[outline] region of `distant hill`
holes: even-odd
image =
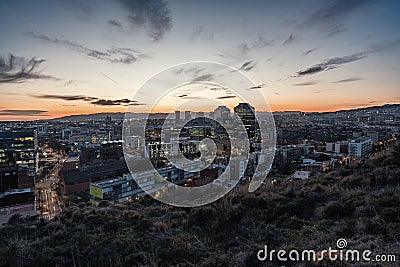
[[[350,112],[369,111],[374,111],[393,110],[400,110],[400,104],[384,104],[386,105],[374,106],[367,107],[361,108],[352,109],[344,110],[340,110],[333,112],[325,112],[328,113],[335,113],[346,112]]]
[[[97,120],[104,120],[107,116],[111,116],[111,119],[114,120],[123,120],[124,118],[125,113],[121,112],[117,112],[113,113],[101,113],[87,114],[71,115],[53,119],[51,120],[56,121],[78,121]]]
[[[120,112],[107,112],[105,113],[82,114],[75,115],[71,115],[52,119],[54,121],[77,121],[98,120],[102,120],[106,118],[106,116],[111,116],[112,120],[123,120],[126,113]],[[374,106],[361,108],[345,110],[341,110],[330,112],[307,112],[316,114],[318,113],[323,114],[335,113],[348,112],[371,111],[390,110],[395,110],[400,111],[400,104],[387,104],[379,106]],[[141,115],[146,115],[142,113],[134,113],[139,116]],[[161,112],[158,116],[162,115]]]

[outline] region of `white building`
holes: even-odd
[[[363,137],[359,137],[361,138],[354,139],[349,141],[348,148],[348,153],[349,157],[357,158],[361,158],[363,157],[372,150],[372,142],[371,138]]]
[[[296,179],[306,179],[310,177],[311,173],[311,171],[297,171],[293,174],[293,178]]]

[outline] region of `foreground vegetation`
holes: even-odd
[[[307,180],[267,184],[252,194],[246,192],[246,187],[235,190],[220,200],[210,205],[196,208],[177,208],[161,204],[153,200],[147,200],[126,205],[114,205],[105,203],[101,208],[88,205],[69,206],[51,222],[30,220],[13,217],[7,226],[0,229],[0,266],[182,266],[266,266],[257,260],[256,253],[266,245],[271,249],[309,249],[322,250],[331,247],[335,248],[337,239],[344,238],[348,241],[348,249],[371,250],[376,254],[395,254],[400,262],[400,161],[400,148],[396,147],[393,151],[381,153],[368,161],[357,165],[344,167],[334,172],[311,178]],[[336,262],[321,262],[327,266],[346,266],[350,263]],[[289,266],[297,264],[288,262],[284,263],[274,262],[267,266]],[[381,266],[398,266],[394,263]],[[312,262],[306,266],[314,266]]]

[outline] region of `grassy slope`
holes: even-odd
[[[346,238],[350,249],[369,249],[376,253],[399,253],[400,227],[400,148],[393,152],[379,155],[365,163],[301,181],[264,186],[253,194],[246,193],[245,189],[232,192],[219,201],[207,206],[189,209],[171,207],[151,200],[126,206],[116,205],[101,207],[84,206],[68,208],[51,222],[35,222],[13,218],[9,225],[0,229],[0,266],[114,266],[157,265],[166,266],[179,264],[185,266],[249,266],[266,265],[257,261],[256,256],[257,251],[267,244],[270,249],[326,249],[330,246],[335,248],[337,238]]]

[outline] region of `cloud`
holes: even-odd
[[[45,110],[0,110],[0,115],[3,116],[41,116],[47,116],[49,115],[45,113],[49,112]]]
[[[127,21],[132,29],[137,28],[145,28],[148,34],[154,41],[158,41],[162,39],[168,31],[172,30],[173,21],[170,9],[168,8],[166,3],[162,0],[115,0],[115,1],[121,5],[128,14],[126,17]]]
[[[358,9],[368,2],[368,0],[339,0],[330,3],[326,6],[315,10],[306,16],[305,19],[296,25],[297,28],[302,29],[316,29],[324,33],[326,38],[339,33],[345,30],[344,26],[342,24],[343,20],[351,15],[351,13]]]
[[[29,61],[22,57],[17,57],[11,54],[7,57],[0,56],[0,83],[17,83],[24,82],[28,80],[36,80],[40,79],[51,80],[60,80],[60,79],[50,75],[45,75],[40,73],[37,69],[39,65],[45,61],[44,59],[40,59],[32,58]]]
[[[79,100],[84,101],[92,101],[97,100],[97,98],[83,95],[56,95],[46,94],[42,94],[40,95],[30,95],[33,97],[43,99],[56,99],[68,101],[75,101]]]
[[[333,83],[343,83],[356,81],[363,80],[363,78],[356,77],[352,77],[350,78],[344,79],[332,82]]]
[[[122,24],[116,20],[110,20],[106,23],[109,25],[113,27],[120,28],[122,28]]]
[[[238,46],[241,54],[245,54],[251,50],[250,46],[248,45],[250,44],[244,43],[242,44],[241,44]]]
[[[331,37],[340,33],[344,32],[346,29],[343,25],[339,24],[339,25],[334,26],[325,33],[322,37],[327,38]]]
[[[213,87],[209,89],[212,91],[222,91],[226,90],[226,88],[220,87]]]
[[[238,46],[240,51],[240,53],[244,54],[248,52],[253,49],[258,49],[263,48],[267,46],[272,46],[273,42],[272,40],[269,40],[262,36],[258,36],[258,38],[252,41],[247,42],[243,43]]]
[[[369,48],[369,52],[379,52],[393,49],[398,48],[400,47],[400,39],[395,39],[397,40],[393,40],[380,43],[372,45]]]
[[[195,27],[193,31],[190,39],[193,40],[197,39],[197,37],[199,37],[203,32],[204,31],[203,26],[197,26],[199,27]]]
[[[306,56],[310,54],[316,50],[318,49],[316,48],[308,50],[307,50],[302,53],[303,56]]]
[[[262,48],[267,46],[271,46],[273,42],[274,41],[268,40],[265,38],[261,36],[258,37],[258,38],[251,43],[251,47],[256,48]]]
[[[337,89],[326,89],[322,90],[314,91],[313,93],[317,94],[320,93],[328,91],[334,91]]]
[[[128,99],[121,99],[113,100],[99,99],[95,101],[93,101],[90,103],[94,105],[105,106],[109,106],[122,105],[126,106],[124,105],[130,104],[131,101]]]
[[[39,33],[31,31],[26,33],[27,36],[43,41],[63,46],[67,48],[78,52],[84,54],[89,57],[113,63],[117,63],[128,64],[133,63],[137,61],[139,57],[146,56],[138,51],[134,50],[130,48],[112,47],[104,51],[97,50],[89,48],[77,43],[67,40],[60,39],[56,38],[52,38],[46,35]]]
[[[146,105],[148,104],[136,102],[132,102],[127,105],[132,106],[139,106]]]
[[[266,84],[259,84],[261,85],[257,85],[249,88],[246,90],[257,90],[262,88],[266,86]]]
[[[41,94],[39,95],[30,95],[31,97],[43,99],[54,99],[68,101],[80,101],[89,102],[94,105],[101,106],[112,106],[119,105],[123,106],[134,105],[144,105],[144,103],[139,103],[136,101],[132,101],[128,99],[124,98],[125,99],[115,99],[113,100],[105,99],[94,97],[83,95],[57,95],[45,94]]]
[[[329,59],[326,60],[320,63],[304,69],[297,72],[293,77],[297,77],[309,75],[334,69],[340,67],[341,65],[356,61],[365,58],[367,55],[367,53],[356,53],[358,54],[354,54],[342,57],[337,57]]]
[[[295,39],[293,35],[294,34],[290,34],[288,38],[283,42],[283,45],[286,45],[292,43]]]
[[[188,74],[194,76],[196,76],[201,72],[205,70],[205,69],[201,67],[198,67],[186,68],[183,67],[179,69],[176,72],[176,74],[183,74],[181,73]]]
[[[227,96],[222,96],[216,98],[218,99],[226,99],[235,98],[238,96],[232,95],[225,95]]]
[[[249,60],[251,61],[247,61],[241,65],[239,69],[242,70],[246,71],[250,71],[252,69],[256,66],[257,62],[253,60]]]
[[[199,76],[193,79],[192,82],[205,81],[211,81],[214,77],[214,75],[210,74],[205,74],[200,76]]]
[[[296,86],[309,86],[314,85],[318,83],[317,81],[309,81],[307,82],[300,83],[294,84],[292,85]]]

